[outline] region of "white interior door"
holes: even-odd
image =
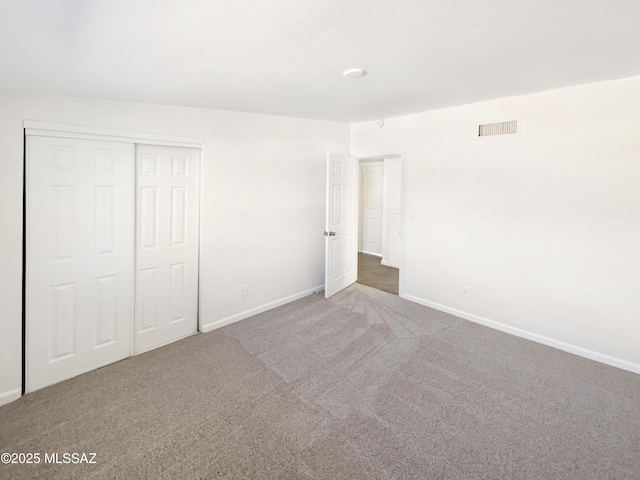
[[[384,168],[382,163],[377,163],[363,166],[363,183],[361,186],[363,193],[362,197],[363,203],[363,229],[362,233],[363,241],[363,252],[380,256],[383,254],[383,180]]]
[[[137,222],[136,231],[136,279],[134,352],[139,353],[162,345],[197,332],[198,291],[199,219],[199,150],[195,149],[150,145],[136,145],[137,186],[136,203]]]
[[[325,297],[328,298],[353,283],[357,280],[357,243],[358,227],[357,223],[358,207],[357,197],[358,163],[356,158],[343,155],[327,154],[327,198],[325,242]]]
[[[27,183],[26,220],[27,237],[26,296],[26,390],[30,392],[130,356],[131,339],[133,272],[133,144],[50,137],[27,136]]]
[[[402,163],[400,158],[384,159],[384,216],[383,223],[384,227],[383,232],[383,258],[381,264],[398,268],[399,269],[402,255],[401,222],[401,187],[402,179],[401,167]]]

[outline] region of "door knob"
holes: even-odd
[[[328,231],[330,232],[324,231],[324,235],[327,236],[334,236],[337,234],[333,231]]]

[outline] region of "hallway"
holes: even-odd
[[[381,265],[381,258],[377,256],[360,252],[358,255],[358,275],[357,282],[361,284],[365,285],[397,295],[399,291],[399,269],[392,267]]]

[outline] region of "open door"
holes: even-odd
[[[357,281],[357,264],[358,206],[357,202],[358,162],[357,158],[336,154],[327,154],[327,193],[325,243],[325,297],[326,299]]]

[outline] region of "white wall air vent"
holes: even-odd
[[[478,137],[482,137],[502,135],[515,135],[519,133],[519,124],[518,120],[511,120],[507,121],[496,122],[492,123],[480,124],[478,128]]]

